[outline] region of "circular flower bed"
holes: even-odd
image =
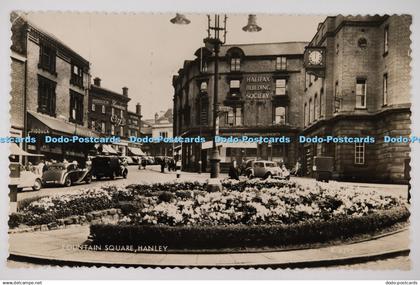
[[[371,234],[393,226],[408,219],[409,213],[402,200],[392,196],[382,195],[374,191],[360,191],[343,187],[338,183],[315,183],[310,186],[304,186],[294,182],[277,180],[254,180],[242,181],[226,180],[222,182],[224,190],[217,192],[206,192],[206,185],[196,182],[130,185],[126,187],[105,186],[100,189],[90,189],[73,194],[33,199],[19,202],[20,212],[10,215],[9,226],[15,227],[21,224],[32,225],[44,224],[73,215],[84,215],[90,212],[118,207],[119,218],[117,224],[91,224],[91,234],[94,243],[101,244],[145,246],[158,244],[168,246],[172,249],[181,248],[207,248],[275,246],[327,241],[333,239],[344,239],[357,234]]]

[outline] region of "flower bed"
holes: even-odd
[[[390,209],[364,216],[334,218],[327,221],[320,222],[304,221],[300,223],[290,224],[257,225],[205,226],[194,226],[142,225],[122,224],[118,225],[106,224],[91,224],[91,233],[93,240],[93,244],[102,245],[132,245],[136,247],[140,246],[159,245],[168,246],[169,250],[180,249],[209,249],[271,247],[277,247],[322,242],[337,239],[346,239],[358,234],[374,233],[380,229],[386,228],[407,220],[410,215],[405,207]]]
[[[341,187],[339,183],[324,183],[305,186],[290,181],[272,180],[254,180],[240,181],[226,180],[222,182],[224,190],[217,192],[207,192],[204,184],[196,182],[130,185],[125,188],[112,186],[89,189],[73,194],[38,198],[20,202],[20,212],[11,215],[9,221],[11,229],[23,224],[30,226],[51,224],[59,220],[68,219],[86,222],[91,212],[115,208],[118,212],[112,213],[115,225],[101,224],[91,225],[91,233],[95,243],[118,244],[134,244],[143,245],[160,243],[175,248],[205,248],[220,248],[224,246],[242,246],[281,245],[291,243],[314,242],[337,238],[345,238],[358,233],[372,233],[408,220],[409,213],[401,199],[390,196],[385,196],[375,192],[358,191]]]

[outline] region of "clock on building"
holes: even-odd
[[[323,59],[323,55],[321,51],[319,50],[311,50],[313,51],[309,51],[308,58],[308,60],[311,65],[319,65],[321,64]]]
[[[324,77],[325,71],[325,58],[326,52],[325,47],[317,47],[309,46],[305,48],[304,57],[304,65],[307,73],[315,75],[319,77]]]

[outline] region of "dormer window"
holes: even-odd
[[[241,59],[238,57],[233,57],[235,58],[231,58],[231,71],[240,71],[240,69]]]

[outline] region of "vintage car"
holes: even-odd
[[[68,187],[74,184],[85,182],[88,184],[92,181],[92,177],[90,169],[86,168],[82,169],[77,167],[77,165],[72,163],[68,164],[60,163],[55,163],[45,167],[42,177],[42,181],[43,185],[62,185]]]
[[[247,161],[246,168],[244,173],[248,178],[252,178],[257,177],[265,179],[269,178],[290,179],[290,173],[284,165],[280,166],[275,162],[271,161],[257,160],[251,160]]]
[[[20,171],[20,176],[18,180],[19,181],[18,188],[20,190],[27,188],[31,188],[35,191],[39,191],[42,187],[42,176],[31,171],[23,170],[25,171]]]
[[[92,175],[96,177],[97,181],[103,177],[107,177],[114,180],[118,176],[122,176],[123,178],[127,178],[128,172],[125,161],[117,156],[98,156],[92,159]]]

